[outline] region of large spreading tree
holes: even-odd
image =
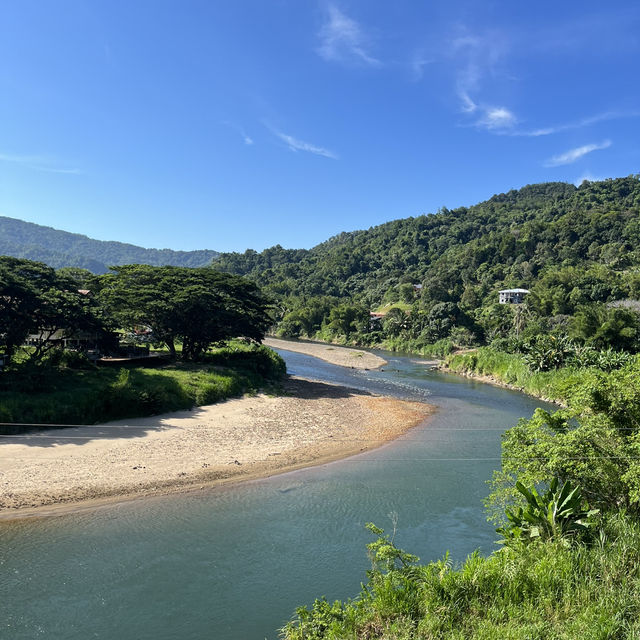
[[[23,346],[28,337],[32,335],[32,345],[28,352],[30,361],[39,361],[49,350],[58,346],[61,334],[68,338],[86,331],[98,333],[103,332],[103,322],[98,313],[95,301],[89,296],[78,291],[76,283],[43,263],[0,255],[0,347],[10,358]]]
[[[176,357],[176,344],[181,341],[183,360],[196,360],[213,344],[236,336],[260,342],[269,324],[266,303],[256,285],[240,277],[216,271],[210,268],[156,267],[145,265],[127,265],[112,268],[111,272],[100,278],[100,298],[108,313],[113,313],[122,327],[148,326],[152,331],[155,339],[166,344],[172,356]]]

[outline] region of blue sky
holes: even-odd
[[[172,249],[259,250],[278,243],[286,247],[310,247],[342,231],[366,228],[386,221],[476,203],[498,193],[536,182],[594,180],[640,172],[640,2],[449,2],[354,0],[58,0],[3,0],[0,25],[0,214],[104,239]]]

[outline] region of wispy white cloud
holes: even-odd
[[[575,162],[586,155],[595,151],[605,149],[611,146],[612,142],[610,140],[606,140],[599,144],[590,144],[575,148],[558,155],[552,157],[543,164],[548,167],[553,167],[571,164]]]
[[[51,158],[45,156],[35,155],[21,155],[0,153],[0,162],[16,164],[32,170],[50,173],[66,174],[73,175],[78,175],[83,172],[76,168],[70,168],[58,166]]]
[[[466,113],[472,113],[477,110],[478,106],[471,98],[465,88],[458,86],[458,96],[461,102],[461,110]]]
[[[472,32],[461,26],[457,35],[448,41],[448,56],[452,58],[455,69],[455,89],[459,102],[459,111],[476,117],[472,125],[495,134],[506,134],[513,130],[518,121],[513,111],[504,106],[496,106],[494,101],[488,101],[480,97],[483,93],[487,93],[485,85],[490,81],[502,75],[500,68],[509,49],[508,41],[501,32],[493,31],[480,34]]]
[[[368,39],[359,23],[346,15],[334,5],[328,5],[327,10],[327,17],[319,33],[320,44],[317,50],[320,56],[329,61],[345,62],[365,64],[369,66],[380,66],[381,62],[367,52]]]
[[[289,149],[295,152],[302,151],[332,159],[338,159],[338,155],[332,151],[322,147],[304,141],[282,132],[266,124],[273,134],[284,142],[285,142]]]
[[[550,135],[564,131],[577,129],[593,125],[600,122],[619,119],[640,117],[640,111],[617,111],[613,110],[600,113],[571,122],[553,126],[520,132],[519,135],[531,136],[534,137]]]
[[[417,51],[411,60],[410,65],[411,73],[413,80],[418,81],[423,77],[425,67],[435,62],[435,58],[426,56],[423,51]]]
[[[478,105],[473,95],[481,91],[482,85],[487,77],[496,75],[498,66],[504,58],[508,50],[508,44],[502,33],[493,31],[482,34],[472,33],[465,27],[461,27],[458,35],[451,39],[449,43],[449,54],[453,59],[456,66],[456,91],[461,103],[462,112],[470,113],[475,111]]]
[[[511,111],[504,107],[484,107],[482,117],[477,121],[476,125],[493,132],[504,132],[513,128],[517,122],[517,118]]]
[[[229,121],[225,121],[221,123],[229,127],[237,132],[241,137],[245,145],[249,146],[254,144],[254,140],[247,134],[243,127],[235,123]]]

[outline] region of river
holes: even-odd
[[[369,564],[364,546],[373,539],[363,526],[370,521],[389,531],[397,519],[396,544],[426,561],[440,559],[448,549],[455,563],[476,549],[490,553],[497,535],[485,519],[482,502],[488,491],[486,482],[499,464],[501,432],[544,404],[516,392],[431,370],[409,358],[380,352],[390,363],[380,371],[362,371],[340,368],[308,356],[282,351],[289,373],[437,405],[437,413],[403,437],[374,451],[330,464],[207,491],[127,502],[57,517],[0,522],[0,639],[108,640],[275,640],[277,631],[298,607],[323,594],[330,600],[356,596]]]

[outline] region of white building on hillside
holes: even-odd
[[[525,289],[519,288],[514,289],[499,290],[499,304],[520,304],[524,302],[524,298],[530,291]]]

